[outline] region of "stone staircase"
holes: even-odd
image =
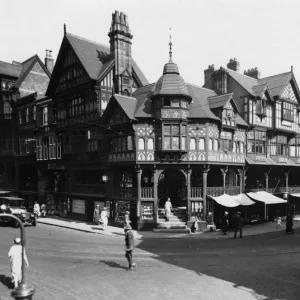
[[[157,228],[153,229],[154,232],[178,233],[190,233],[190,229],[186,227],[186,213],[185,215],[186,209],[184,208],[175,208],[171,214],[170,217],[170,221],[166,222],[164,217],[163,210],[159,209]]]

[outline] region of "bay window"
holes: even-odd
[[[225,150],[229,150],[231,151],[233,146],[232,137],[232,133],[228,131],[222,131],[221,134],[220,145],[220,149],[224,151]]]
[[[282,104],[282,119],[288,121],[293,122],[294,110],[294,105],[290,103],[286,102],[283,101]]]
[[[288,155],[287,138],[288,137],[284,136],[279,135],[271,139],[271,149],[270,154],[273,155]]]
[[[289,143],[289,155],[293,157],[300,157],[300,138],[292,138]]]
[[[164,125],[163,128],[164,128],[163,131],[164,136],[163,139],[163,149],[166,150],[179,150],[180,148],[180,125]],[[185,139],[184,138],[184,143],[185,143]],[[185,145],[184,144],[184,149],[185,147]]]
[[[264,154],[266,151],[266,132],[262,131],[249,131],[248,134],[247,149],[249,153],[255,153]],[[240,150],[243,148],[243,145],[239,147],[242,147]]]

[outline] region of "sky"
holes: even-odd
[[[109,45],[109,39],[108,34],[111,23],[112,13],[116,10],[122,11],[128,16],[129,26],[133,35],[132,46],[132,55],[150,83],[157,81],[162,74],[164,64],[169,61],[169,34],[171,29],[173,48],[173,61],[178,64],[180,74],[186,82],[202,86],[204,82],[204,70],[213,63],[217,67],[226,66],[230,58],[236,58],[240,63],[241,72],[256,67],[261,71],[261,78],[290,71],[292,65],[299,87],[300,85],[300,20],[299,16],[300,4],[299,0],[140,0],[26,0],[15,0],[5,1],[1,0],[0,33],[1,42],[0,51],[0,60],[7,62],[17,61],[21,62],[36,54],[44,61],[45,49],[50,49],[54,58],[57,57],[63,37],[63,24],[66,24],[68,32],[102,44]]]

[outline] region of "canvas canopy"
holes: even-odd
[[[252,193],[254,192],[247,193],[248,196],[253,199],[259,201],[263,202],[266,204],[274,204],[287,203],[287,201],[283,199],[282,199],[264,191],[259,191],[259,192]]]
[[[300,197],[300,193],[294,193],[289,195],[296,197]]]
[[[255,203],[244,194],[241,194],[233,196],[227,194],[223,194],[224,195],[222,195],[218,197],[209,196],[213,199],[219,204],[226,207],[236,207],[240,205],[246,206],[251,205]]]

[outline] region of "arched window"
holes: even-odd
[[[144,150],[145,148],[145,142],[143,138],[139,138],[139,144],[138,142],[139,146],[139,150]]]
[[[150,138],[148,140],[148,150],[153,150],[154,149],[154,145],[153,140],[154,139]]]
[[[218,141],[216,138],[214,141],[214,151],[218,151]]]
[[[200,138],[199,141],[199,150],[205,150],[205,140],[202,138]]]
[[[213,140],[211,139],[209,139],[209,150],[213,150]]]
[[[196,140],[193,138],[191,138],[190,141],[190,150],[196,150]]]
[[[244,143],[242,142],[240,142],[240,153],[244,153]]]
[[[237,147],[235,146],[237,146],[236,142],[233,142],[233,147],[232,152],[237,152]]]

